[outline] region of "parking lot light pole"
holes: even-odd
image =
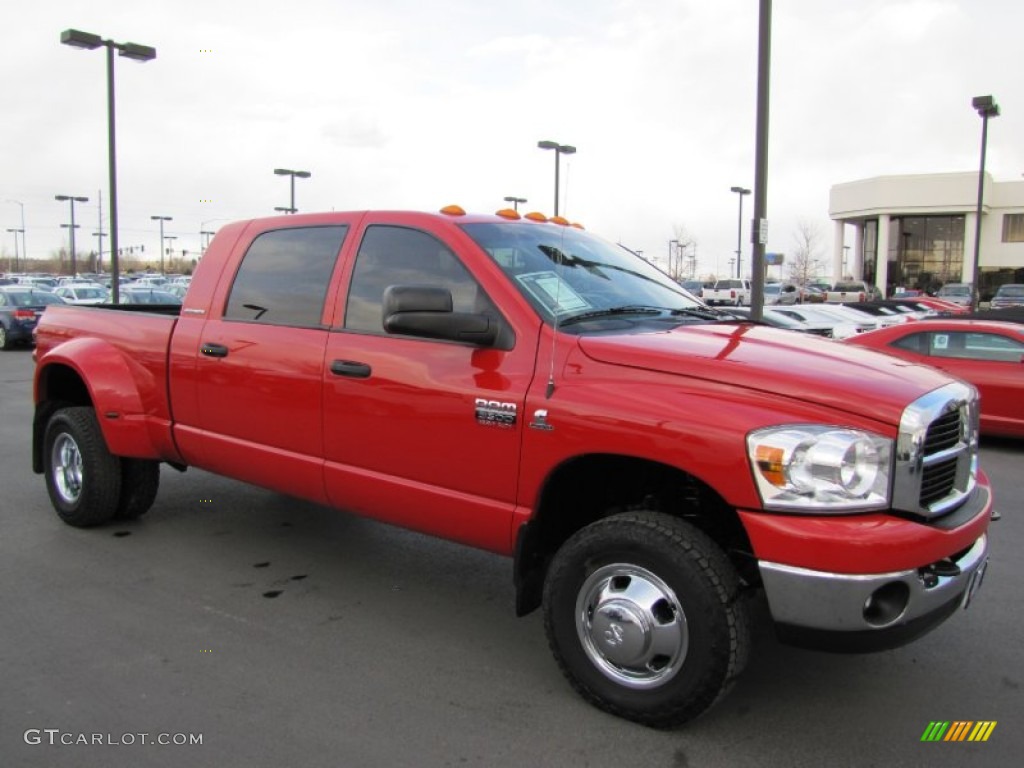
[[[174,220],[169,216],[152,215],[150,219],[159,221],[160,231],[160,272],[162,276],[164,273],[164,243],[165,239],[164,230],[164,222]]]
[[[61,33],[60,42],[66,45],[91,50],[103,46],[107,48],[108,132],[108,154],[110,197],[111,295],[112,303],[117,304],[119,300],[119,270],[118,213],[116,175],[116,151],[114,67],[113,50],[118,50],[120,56],[142,62],[150,61],[156,57],[156,50],[151,47],[133,43],[118,43],[112,40],[102,38],[98,35],[73,29],[67,29]]]
[[[15,246],[13,268],[9,270],[13,272],[18,272],[19,253],[18,246],[18,233],[24,234],[24,230],[17,228],[8,228],[6,232],[14,233],[14,242]]]
[[[164,239],[169,243],[167,249],[168,253],[167,254],[169,258],[173,258],[173,244],[177,237],[173,235],[167,235]],[[161,273],[163,275],[163,269]]]
[[[742,219],[743,197],[751,193],[751,190],[738,186],[732,186],[731,191],[739,196],[739,205],[737,235],[736,266],[736,277],[740,279],[741,275],[742,252],[741,254],[742,242]]]
[[[987,129],[989,117],[996,117],[1000,115],[1000,110],[992,95],[973,97],[972,106],[982,118],[982,130],[975,227],[972,288],[972,308],[976,313],[980,306],[980,236],[983,198],[987,140]]]
[[[21,212],[21,227],[20,229],[22,242],[21,257],[27,262],[28,255],[27,254],[27,247],[25,241],[25,227],[24,206],[23,202],[11,199],[7,199],[5,202],[19,205]]]
[[[70,205],[70,225],[62,225],[62,227],[68,227],[70,232],[70,237],[69,241],[70,247],[70,259],[71,277],[77,276],[76,256],[75,249],[75,230],[78,226],[75,224],[74,207],[74,202],[88,202],[90,198],[79,196],[55,195],[55,200],[63,202],[68,201]]]
[[[565,154],[573,154],[577,151],[575,147],[570,145],[563,145],[553,141],[544,140],[538,142],[538,148],[549,150],[555,150],[554,203],[554,216],[559,216],[559,197],[560,155]]]
[[[512,196],[503,197],[504,201],[513,203],[514,209],[516,211],[518,211],[518,204],[522,203],[525,204],[528,199],[519,197]]]
[[[295,178],[310,178],[312,174],[308,171],[294,170],[278,168],[273,170],[275,175],[285,175],[290,176],[290,206],[287,208],[279,207],[275,207],[275,210],[285,212],[291,214],[297,213],[295,202]]]

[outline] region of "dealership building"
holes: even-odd
[[[888,295],[899,288],[934,290],[946,282],[973,283],[974,273],[975,236],[980,226],[979,279],[982,298],[986,299],[1003,283],[1024,283],[1024,181],[997,182],[985,173],[980,223],[977,214],[978,172],[951,173],[878,177],[834,185],[830,192],[829,213],[835,228],[831,274],[870,281]]]

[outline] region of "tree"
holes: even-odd
[[[794,249],[789,259],[789,271],[790,279],[799,285],[805,285],[820,274],[821,268],[821,253],[823,238],[819,227],[816,223],[806,219],[800,219],[794,234]]]
[[[667,272],[674,280],[679,281],[687,277],[693,277],[696,269],[696,255],[697,239],[681,224],[673,224],[673,230],[674,238],[671,244]]]

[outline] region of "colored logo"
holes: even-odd
[[[976,742],[987,742],[998,722],[996,721],[931,721],[921,737],[921,742],[934,742],[938,741],[961,742],[965,741]]]

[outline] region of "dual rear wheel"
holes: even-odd
[[[159,463],[155,461],[116,457],[108,451],[93,408],[76,406],[63,408],[55,412],[48,422],[44,437],[43,460],[47,489],[53,506],[63,521],[75,527],[92,527],[116,519],[133,519],[145,513],[154,503],[159,485]]]

